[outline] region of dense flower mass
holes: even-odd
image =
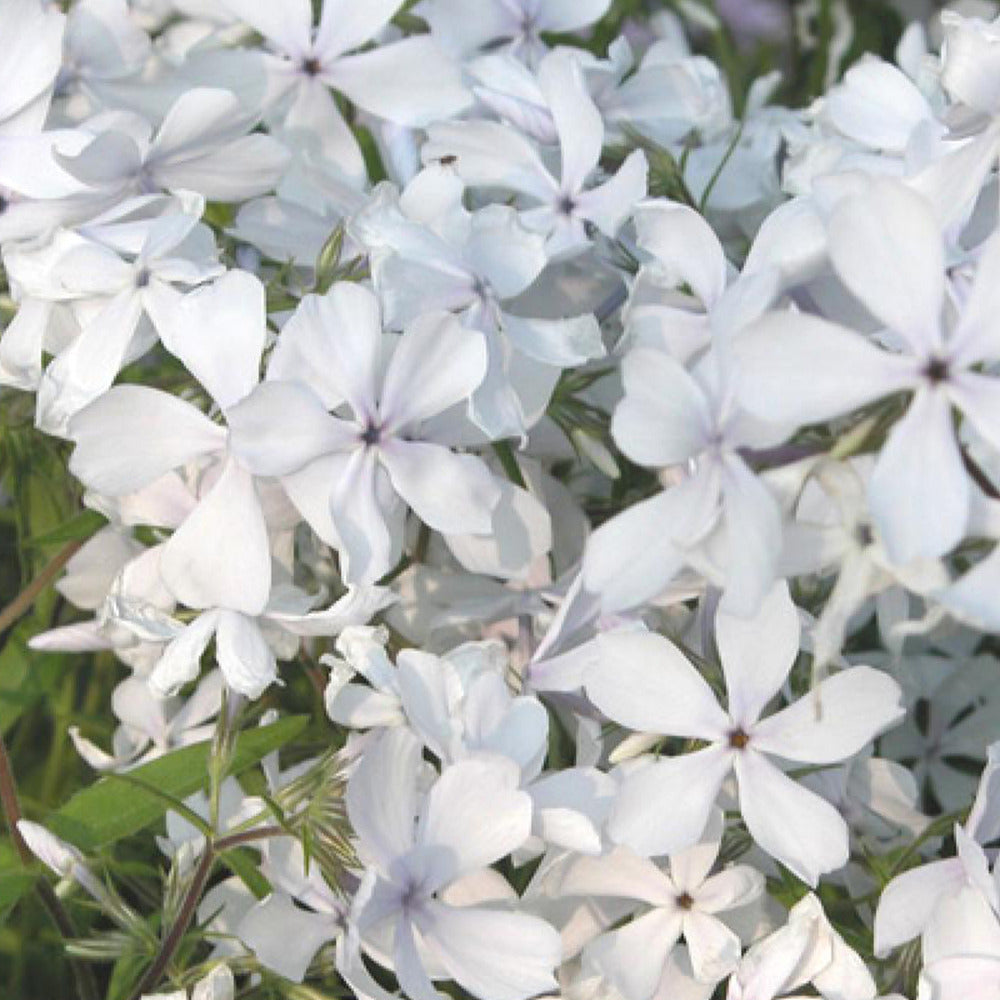
[[[441,1000],[1000,1000],[1000,5],[986,0],[154,0],[0,0],[0,531],[10,603],[0,613],[1,974],[12,1000],[44,995],[116,1000]]]

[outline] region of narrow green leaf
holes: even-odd
[[[74,796],[50,817],[46,824],[58,835],[72,842],[85,851],[92,851],[136,832],[158,820],[170,808],[164,795],[182,799],[207,785],[211,740],[172,752],[131,772],[133,777],[146,784],[155,786],[162,794],[154,794],[134,784],[104,778]],[[245,731],[239,736],[230,772],[237,774],[256,763],[267,754],[281,747],[302,733],[308,724],[307,716],[291,716],[268,726]]]
[[[96,512],[88,509],[82,511],[69,519],[54,529],[27,539],[26,544],[35,548],[40,548],[58,545],[63,545],[71,541],[88,538],[107,524],[107,519]]]

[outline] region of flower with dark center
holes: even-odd
[[[361,441],[367,446],[371,447],[379,444],[381,436],[381,429],[373,422],[369,421],[360,436]]]
[[[932,384],[937,385],[947,380],[950,374],[947,360],[937,357],[930,359],[923,370],[923,374]]]
[[[316,77],[322,70],[322,66],[318,58],[314,56],[304,59],[301,65],[302,70],[310,77]]]
[[[750,741],[749,735],[743,729],[739,728],[729,733],[729,746],[734,749],[741,750],[745,749],[748,745]]]

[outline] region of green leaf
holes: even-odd
[[[7,842],[0,842],[0,923],[1,925],[17,902],[34,886],[36,874],[24,868],[14,849]]]
[[[136,832],[158,820],[170,808],[163,795],[155,795],[135,785],[105,778],[75,795],[49,818],[46,824],[52,831],[86,851],[95,850]],[[155,786],[166,795],[182,799],[207,785],[211,740],[169,753],[130,773],[141,782]],[[239,736],[230,772],[235,775],[256,763],[267,754],[281,747],[302,733],[308,724],[308,716],[291,716],[268,726],[244,731]]]
[[[263,899],[272,891],[272,887],[259,868],[257,858],[253,851],[247,848],[235,848],[221,853],[221,860],[232,872],[240,878],[256,899]]]
[[[65,544],[72,541],[89,538],[108,523],[106,518],[92,510],[84,510],[63,523],[53,530],[32,537],[27,540],[26,544],[38,548]]]

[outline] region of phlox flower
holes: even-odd
[[[770,758],[824,766],[847,759],[902,716],[899,686],[886,673],[867,667],[855,667],[825,679],[813,693],[762,719],[762,712],[782,687],[799,651],[800,620],[783,581],[774,586],[755,617],[746,620],[719,611],[715,633],[728,693],[728,710],[722,709],[704,678],[668,639],[653,633],[619,632],[599,637],[601,661],[587,671],[585,685],[588,697],[607,717],[633,730],[707,741],[708,746],[693,753],[658,758],[626,774],[607,828],[611,839],[645,855],[669,853],[693,844],[702,831],[726,777],[735,771],[742,817],[758,845],[813,886],[821,874],[841,868],[848,861],[848,827],[832,805],[790,779]]]

